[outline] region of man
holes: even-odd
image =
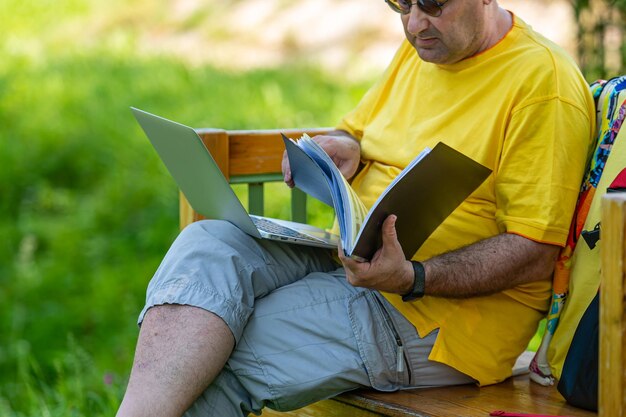
[[[548,305],[551,272],[560,246],[564,245],[594,125],[593,102],[586,83],[569,57],[492,0],[386,1],[400,15],[407,38],[382,78],[332,134],[315,138],[328,152],[368,207],[406,164],[425,147],[442,141],[492,169],[494,173],[433,233],[411,260],[405,259],[396,238],[393,214],[383,223],[383,245],[370,262],[359,263],[340,254],[341,266],[328,251],[253,239],[227,223],[218,221],[197,222],[184,230],[169,251],[150,284],[133,369],[118,416],[239,415],[258,412],[265,406],[287,411],[361,386],[387,391],[417,387],[468,383],[491,384],[508,377],[516,357],[523,351]],[[292,186],[289,165],[284,163],[285,181]]]

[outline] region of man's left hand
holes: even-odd
[[[405,294],[413,290],[414,272],[410,261],[406,260],[402,249],[398,241],[395,226],[397,218],[395,215],[390,215],[385,220],[382,226],[382,247],[377,251],[369,262],[360,262],[345,256],[342,247],[339,248],[339,257],[345,269],[348,282],[354,286],[368,288],[392,293]]]

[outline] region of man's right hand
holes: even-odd
[[[326,152],[331,158],[342,174],[346,179],[350,179],[356,172],[360,161],[360,146],[358,141],[352,136],[344,131],[333,131],[328,134],[314,136],[312,139],[318,143]],[[286,150],[283,155],[282,164],[282,170],[285,182],[289,187],[294,188],[294,183],[291,174],[291,170]]]

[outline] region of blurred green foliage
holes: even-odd
[[[306,66],[231,73],[204,65],[194,66],[170,57],[135,54],[131,26],[121,42],[93,39],[88,48],[60,42],[56,36],[65,24],[70,30],[77,26],[78,17],[95,18],[103,9],[96,1],[62,0],[57,2],[5,0],[0,4],[0,18],[7,36],[0,40],[0,163],[0,416],[26,416],[113,415],[120,400],[132,359],[137,332],[136,318],[142,306],[147,283],[178,230],[178,193],[175,185],[133,118],[128,106],[136,106],[196,127],[255,128],[330,126],[357,102],[368,84],[355,85]],[[281,197],[268,199],[267,212],[282,217],[287,196],[278,185],[271,188]],[[328,222],[331,214],[314,204],[309,213],[319,225]]]
[[[571,5],[576,24],[576,49],[577,60],[583,73],[588,80],[605,79],[622,75],[626,69],[626,33],[624,29],[626,20],[626,0],[572,0]]]

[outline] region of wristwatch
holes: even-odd
[[[414,279],[413,286],[412,290],[408,293],[402,296],[402,301],[407,302],[412,301],[423,297],[425,289],[425,271],[422,263],[420,262],[411,260],[414,272]]]

